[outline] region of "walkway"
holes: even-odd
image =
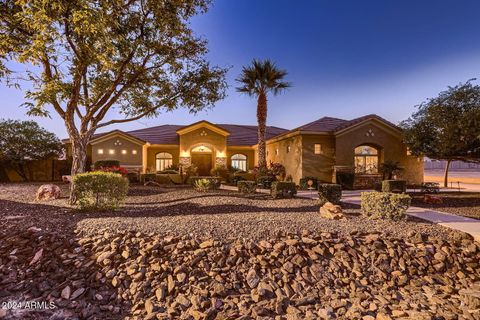
[[[473,236],[476,240],[480,242],[480,220],[470,218],[442,212],[418,207],[411,207],[407,210],[406,214],[444,226],[453,229],[468,233]],[[360,205],[360,195],[361,191],[343,191],[342,201],[349,203]]]

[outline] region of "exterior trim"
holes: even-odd
[[[115,130],[105,134],[97,138],[91,140],[89,144],[94,145],[110,139],[116,136],[120,136],[125,139],[130,141],[131,142],[141,146],[145,145],[149,145],[149,143],[145,141],[132,136],[124,132],[119,130]]]
[[[224,136],[228,136],[231,134],[228,131],[207,121],[203,120],[187,126],[176,131],[177,134],[182,135],[191,132],[200,128],[207,128],[212,131]]]
[[[361,125],[364,125],[366,122],[371,121],[376,122],[376,123],[381,125],[386,128],[390,129],[390,131],[399,136],[403,133],[402,132],[401,130],[395,127],[394,127],[388,123],[377,118],[372,117],[364,120],[358,123],[352,125],[340,130],[335,133],[336,136],[340,136],[351,131],[357,127]]]

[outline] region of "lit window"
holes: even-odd
[[[121,153],[125,155],[126,153],[127,155],[127,150],[122,150],[122,152]]]
[[[137,150],[132,150],[132,154],[135,155],[137,154]]]
[[[162,171],[167,169],[172,166],[173,162],[173,158],[172,154],[164,152],[163,152],[156,154],[156,171]]]
[[[286,152],[289,153],[291,150],[291,146],[287,146]]]
[[[314,153],[317,154],[322,154],[322,151],[321,144],[314,144]]]
[[[109,154],[111,155],[115,154],[115,150],[113,149],[109,149]]]
[[[247,171],[247,156],[246,156],[242,154],[234,154],[231,158],[231,167],[235,169],[243,171]]]
[[[355,165],[355,172],[361,174],[374,174],[378,173],[378,150],[370,146],[364,145],[355,148],[355,159],[354,157]]]
[[[97,153],[98,151],[98,154],[104,154],[104,150],[102,149],[98,149]]]
[[[279,149],[275,149],[275,154],[278,155],[279,153]]]

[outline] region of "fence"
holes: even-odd
[[[30,161],[27,165],[27,174],[29,178],[29,181],[60,181],[62,176],[69,172],[71,164],[68,160],[48,159],[44,160]],[[12,169],[5,163],[0,163],[0,182],[20,182],[24,180]]]

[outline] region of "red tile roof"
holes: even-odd
[[[328,117],[324,117],[294,129],[290,130],[272,126],[267,126],[267,140],[291,132],[299,131],[306,132],[317,132],[334,133],[369,119],[377,119],[395,128],[401,130],[398,126],[374,114],[371,114],[350,120]],[[148,142],[152,144],[167,144],[178,145],[179,141],[179,137],[176,131],[187,126],[179,125],[162,125],[158,126],[130,131],[125,132],[125,133],[137,138]],[[257,144],[257,126],[249,125],[225,124],[215,124],[215,125],[228,131],[230,134],[227,138],[227,145],[232,146],[251,146]],[[94,139],[102,136],[111,132],[95,134]]]

